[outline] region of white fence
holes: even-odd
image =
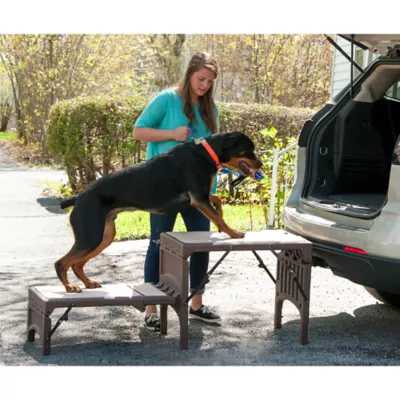
[[[273,229],[275,221],[274,214],[276,196],[278,167],[280,159],[283,155],[295,149],[296,149],[294,164],[294,170],[293,175],[289,175],[290,162],[288,160],[286,167],[285,175],[284,194],[284,204],[286,204],[288,193],[289,195],[289,184],[293,178],[293,184],[297,177],[297,162],[298,150],[297,143],[296,143],[282,150],[275,149],[274,151],[273,166],[272,181],[270,201],[269,212],[268,227]]]

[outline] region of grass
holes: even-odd
[[[262,207],[258,205],[229,205],[223,206],[224,218],[228,225],[237,230],[256,230],[265,229],[267,224]],[[135,211],[137,212],[124,212],[119,214],[116,220],[116,230],[117,232],[115,240],[118,241],[149,238],[150,231],[149,216],[148,212]],[[175,232],[185,232],[186,230],[184,223],[180,215],[178,215],[174,229]],[[211,231],[217,231],[215,225],[211,223]]]
[[[6,132],[0,132],[0,141],[10,141],[12,139],[17,138],[17,133],[15,132],[8,131]]]

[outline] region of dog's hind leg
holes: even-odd
[[[103,241],[107,211],[98,204],[93,202],[90,207],[75,207],[70,217],[70,221],[75,237],[75,242],[70,251],[55,263],[55,267],[57,275],[63,284],[67,292],[81,292],[80,286],[72,284],[67,275],[68,269],[74,265],[80,265],[88,260],[98,253],[98,249]]]
[[[78,262],[74,263],[71,267],[76,277],[82,281],[85,285],[86,288],[92,288],[101,287],[101,285],[96,281],[92,280],[87,277],[83,271],[83,268],[87,262],[86,258]]]
[[[95,250],[89,254],[81,261],[72,265],[72,269],[77,278],[81,280],[84,284],[86,288],[100,288],[101,284],[98,282],[87,277],[83,270],[84,265],[85,266],[86,262],[97,255],[112,243],[115,237],[116,232],[115,225],[115,216],[109,213],[106,220],[106,223],[103,235],[103,239],[99,246]]]
[[[69,268],[74,265],[81,263],[84,259],[91,251],[91,249],[76,250],[76,243],[70,250],[65,256],[56,261],[55,265],[56,272],[58,277],[61,281],[65,288],[67,292],[81,292],[80,286],[72,284],[68,277],[67,273]]]

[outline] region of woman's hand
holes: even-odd
[[[189,136],[190,132],[190,129],[186,126],[181,126],[173,130],[173,139],[177,141],[182,142],[186,141]]]

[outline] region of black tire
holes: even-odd
[[[394,294],[382,291],[377,289],[364,286],[368,293],[370,294],[376,299],[386,304],[395,308],[400,309],[400,295],[398,294]]]

